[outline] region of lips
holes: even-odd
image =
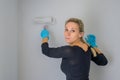
[[[71,39],[67,37],[64,39],[69,40]]]

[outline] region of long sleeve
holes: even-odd
[[[42,50],[42,53],[47,56],[50,57],[55,58],[59,58],[68,57],[72,56],[71,51],[72,51],[70,47],[71,46],[66,46],[54,48],[49,48],[49,47],[48,43],[43,43],[41,46]]]
[[[93,54],[91,60],[97,64],[98,65],[104,66],[105,65],[108,63],[107,58],[102,54],[97,54],[97,56],[95,57],[93,57]]]

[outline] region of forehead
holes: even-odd
[[[78,30],[79,27],[77,23],[73,22],[69,22],[64,26],[67,28],[77,28]]]

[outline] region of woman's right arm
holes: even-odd
[[[47,43],[48,42],[48,38],[47,37],[42,39],[42,43]]]
[[[56,58],[70,57],[72,56],[72,51],[70,46],[65,46],[54,48],[50,48],[48,42],[44,41],[46,42],[43,42],[41,46],[42,50],[42,53],[47,56],[49,57]]]
[[[54,48],[50,48],[48,42],[49,37],[49,33],[47,29],[43,29],[41,33],[40,32],[42,39],[42,43],[41,47],[42,49],[42,53],[46,55],[47,56],[55,58],[69,57],[70,57],[72,52],[71,47],[70,46],[66,46]]]

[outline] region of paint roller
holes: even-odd
[[[35,23],[40,24],[50,25],[55,23],[55,18],[51,17],[36,17],[34,20]]]
[[[53,25],[55,22],[55,18],[51,17],[36,17],[34,20],[35,23],[38,24],[43,24],[45,26],[42,28],[46,29],[48,26],[49,25]]]

